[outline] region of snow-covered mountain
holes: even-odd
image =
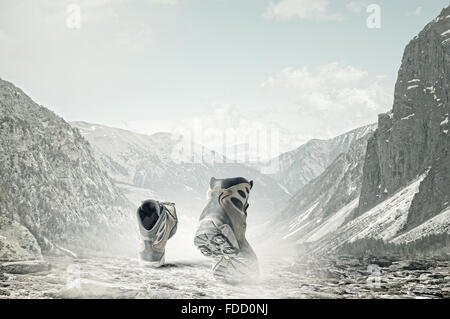
[[[285,240],[307,245],[314,252],[327,254],[347,243],[369,238],[380,239],[392,243],[411,243],[430,235],[450,233],[450,140],[449,136],[450,90],[450,7],[448,7],[407,45],[396,84],[394,105],[391,113],[379,115],[378,128],[374,133],[354,142],[347,153],[337,158],[325,172],[302,188],[293,198],[281,217],[285,225],[283,236]]]
[[[82,122],[72,122],[72,126],[80,130],[81,134],[89,141],[95,150],[95,154],[102,166],[122,189],[126,187],[137,187],[142,190],[149,190],[158,199],[176,202],[181,214],[187,214],[193,216],[199,215],[205,203],[207,191],[211,177],[222,178],[240,176],[254,180],[254,186],[251,196],[249,214],[249,219],[263,221],[289,199],[289,195],[275,180],[258,172],[257,170],[238,163],[227,163],[224,157],[197,144],[181,145],[179,140],[169,133],[158,133],[151,135],[146,135],[107,126]],[[210,162],[206,160],[196,161],[191,159],[203,156],[216,157],[217,162]],[[183,148],[188,151],[193,151],[186,154],[176,151]],[[181,162],[180,158],[193,160]]]
[[[293,132],[273,121],[262,119],[256,114],[245,114],[236,106],[228,104],[212,107],[210,111],[180,120],[142,120],[127,122],[122,128],[135,132],[148,135],[163,131],[176,133],[193,142],[225,156],[229,159],[244,163],[258,163],[266,161],[282,153],[292,151],[308,139]]]
[[[86,140],[66,122],[51,111],[35,103],[21,90],[8,82],[0,80],[0,255],[0,259],[26,258],[27,252],[36,258],[34,237],[43,251],[55,250],[57,246],[80,250],[84,248],[101,250],[115,247],[116,242],[112,238],[120,239],[128,223],[131,205],[97,163]],[[16,247],[28,248],[21,252]],[[120,226],[121,232],[116,231]]]
[[[372,132],[376,129],[376,124],[372,124],[351,131],[331,139],[325,140],[314,139],[306,143],[295,150],[282,154],[278,157],[279,169],[273,176],[278,182],[288,189],[291,194],[294,194],[310,181],[322,174],[325,170],[340,154],[345,153],[353,142],[366,135]]]
[[[280,224],[279,228],[283,230],[282,235],[284,239],[298,243],[309,242],[313,242],[334,231],[344,224],[346,220],[357,206],[362,182],[363,165],[367,141],[372,133],[370,133],[353,142],[347,152],[340,154],[330,166],[318,177],[314,179],[298,191],[289,202],[288,206],[283,212],[281,218],[284,222]]]

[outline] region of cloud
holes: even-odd
[[[306,132],[313,132],[317,136],[332,136],[357,127],[376,122],[378,114],[385,112],[391,107],[393,98],[392,90],[383,84],[384,79],[380,76],[371,76],[368,72],[349,65],[334,62],[312,69],[307,67],[299,68],[286,68],[277,74],[268,78],[261,86],[275,100],[288,96],[292,96],[290,103],[295,104],[295,119],[291,118]]]
[[[144,133],[153,133],[161,130],[183,132],[185,136],[191,134],[194,141],[231,158],[236,157],[224,152],[230,144],[210,138],[205,138],[207,131],[219,131],[224,133],[231,129],[239,133],[235,144],[243,145],[247,136],[244,132],[270,132],[278,131],[279,135],[277,150],[283,152],[297,147],[307,140],[313,138],[330,138],[355,128],[377,122],[378,114],[386,112],[391,108],[393,99],[392,89],[384,83],[384,77],[369,74],[366,70],[337,62],[333,62],[314,68],[307,67],[295,68],[289,67],[267,78],[261,85],[264,102],[250,114],[242,114],[241,107],[223,103],[213,105],[208,113],[176,121],[141,121],[129,123],[126,128]],[[254,159],[268,158],[270,154],[248,154]],[[204,132],[198,136],[194,132]]]
[[[420,6],[411,11],[407,11],[406,14],[406,16],[411,16],[416,17],[421,16],[423,11],[423,7]]]
[[[333,14],[329,12],[329,0],[281,0],[276,3],[270,2],[263,16],[267,19],[274,19],[289,20],[295,18],[319,20],[343,20],[342,16],[338,14]]]
[[[148,46],[152,44],[153,34],[153,30],[149,26],[144,24],[139,24],[135,29],[131,30],[120,30],[115,36],[116,43],[121,46],[129,49],[135,51],[141,51],[148,47]]]
[[[416,16],[420,16],[422,13],[423,9],[420,5],[419,7],[417,7],[414,11],[409,13],[409,15]]]
[[[368,5],[363,1],[359,0],[355,0],[347,3],[346,6],[347,10],[353,13],[360,13]]]
[[[150,2],[155,4],[170,5],[176,5],[180,3],[182,1],[180,0],[150,0]]]

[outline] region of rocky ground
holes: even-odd
[[[261,269],[262,273],[260,282],[243,286],[232,286],[215,281],[210,274],[211,261],[201,259],[190,261],[169,262],[166,266],[156,269],[142,267],[137,259],[100,257],[88,259],[74,259],[62,257],[47,258],[48,265],[37,264],[24,266],[19,264],[4,266],[0,272],[0,298],[450,298],[450,269],[448,261],[426,260],[393,261],[389,260],[370,261],[345,258],[323,261],[291,261],[277,258],[277,261],[261,259]],[[37,272],[29,274],[34,268]]]

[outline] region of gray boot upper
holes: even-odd
[[[152,200],[144,201],[137,211],[138,226],[141,237],[141,242],[140,257],[145,261],[154,262],[161,261],[164,256],[167,240],[175,234],[177,227],[177,217],[175,207],[173,203],[162,203]]]
[[[253,186],[253,182],[249,181],[244,178],[238,177],[239,178],[221,179],[211,178],[208,194],[208,202],[200,217],[200,221],[207,219],[212,219],[218,227],[225,224],[230,226],[239,244],[242,254],[249,254],[256,257],[245,236],[247,223],[246,225],[248,202],[250,190]]]

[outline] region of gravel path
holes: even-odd
[[[351,258],[325,261],[312,261],[296,262],[278,259],[274,261],[261,259],[261,279],[259,283],[239,286],[223,284],[214,280],[210,272],[211,261],[200,259],[172,262],[159,269],[141,267],[137,259],[117,258],[100,258],[84,259],[52,258],[48,257],[47,261],[51,269],[30,274],[14,274],[0,271],[0,298],[417,298],[450,298],[450,273],[449,262],[424,260],[394,262],[390,261],[381,261],[379,266],[367,264]]]

